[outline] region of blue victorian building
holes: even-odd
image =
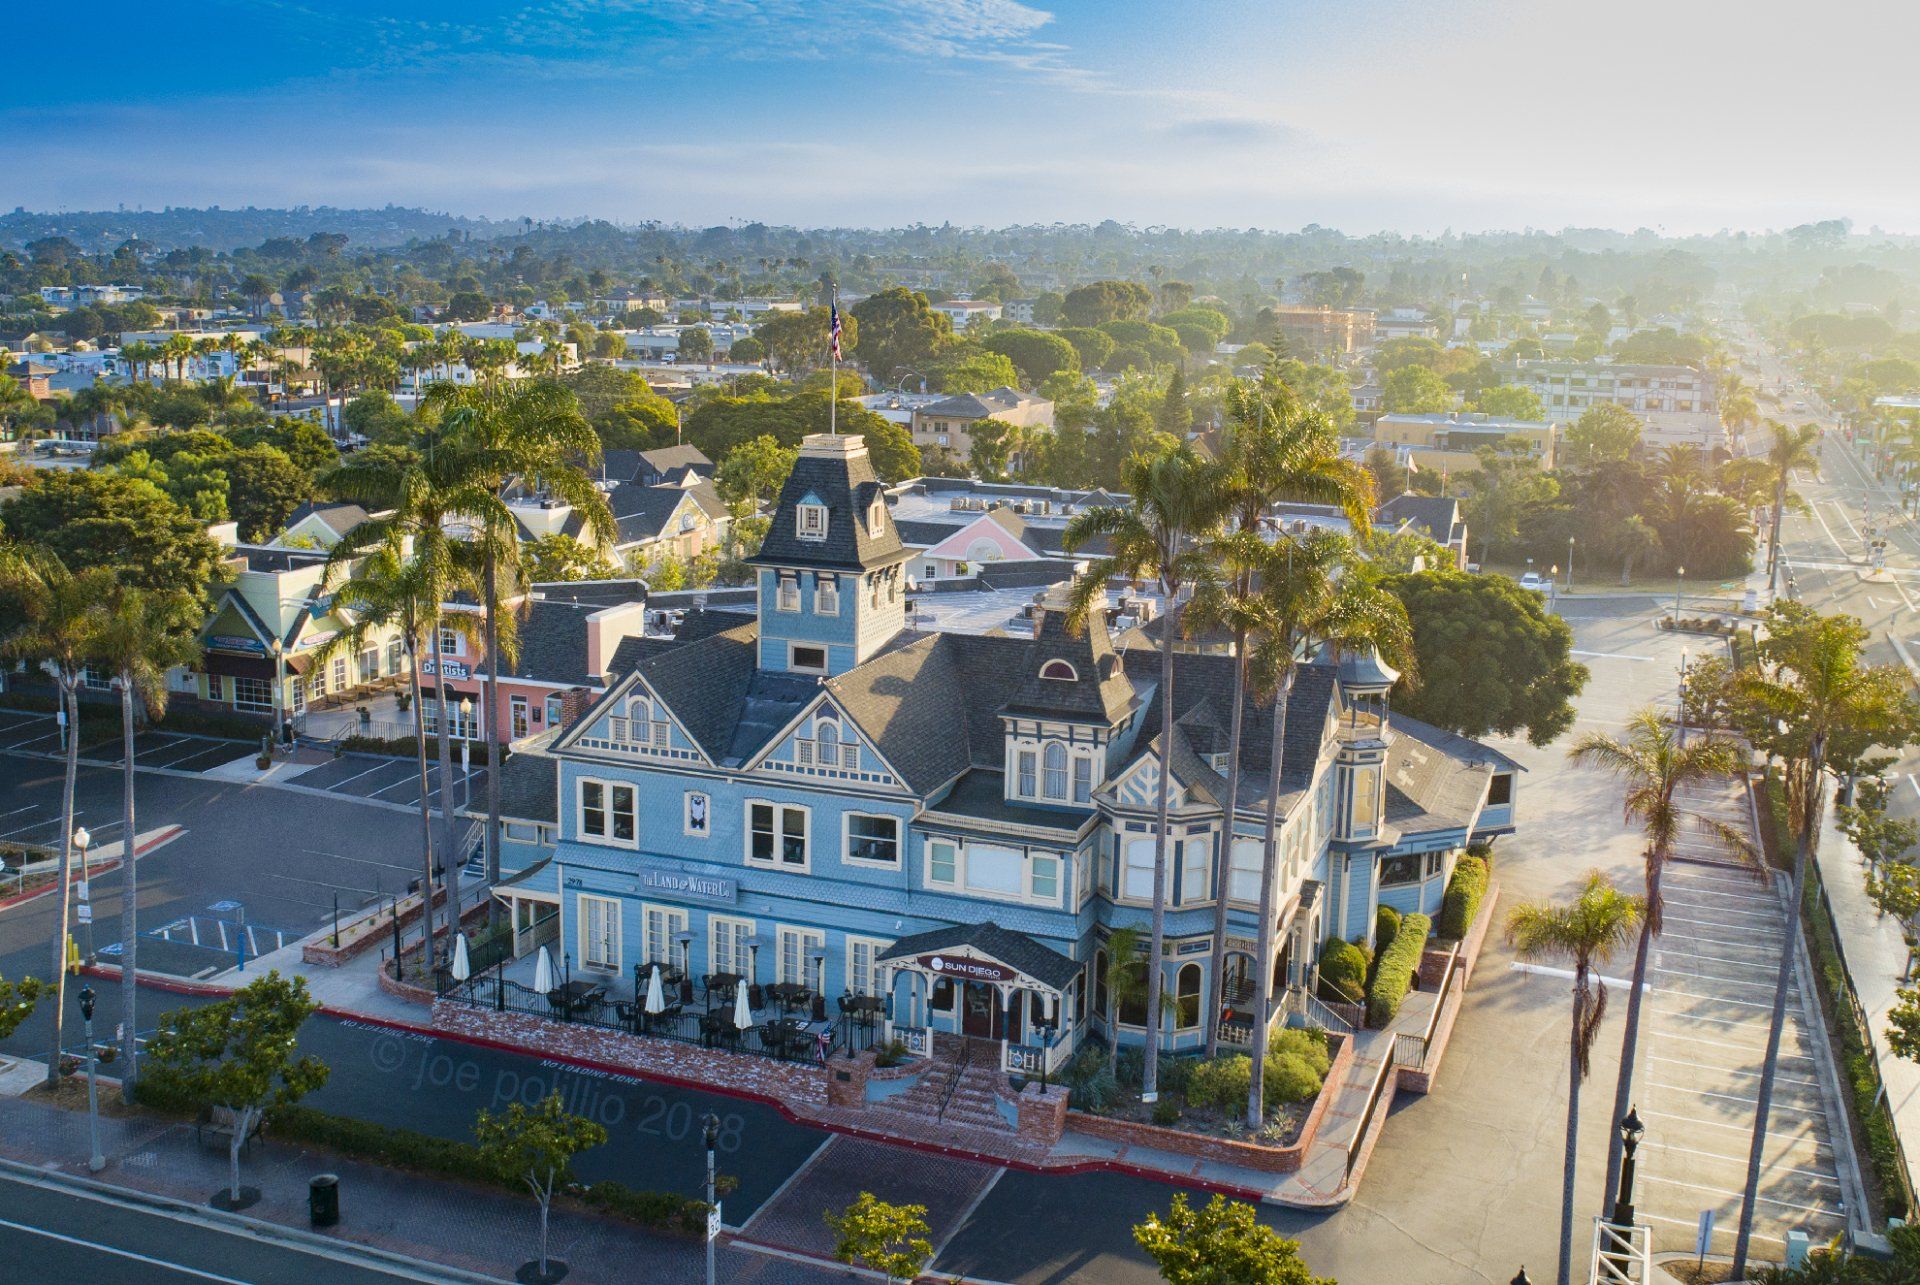
[[[555,929],[575,975],[624,982],[639,964],[803,986],[815,994],[882,996],[893,1035],[926,1052],[936,1030],[999,1040],[1009,1072],[1056,1066],[1091,1031],[1132,1043],[1146,1038],[1144,1005],[1113,1006],[1102,982],[1107,936],[1120,925],[1147,925],[1152,903],[1160,710],[1159,657],[1148,645],[1121,655],[1098,614],[1078,633],[1066,628],[1064,585],[1039,600],[1031,637],[919,634],[907,629],[907,555],[861,439],[820,434],[805,440],[758,556],[756,612],[692,611],[674,639],[627,639],[615,654],[605,694],[550,744],[509,764],[504,869],[518,927]],[[1209,1008],[1250,1003],[1258,967],[1273,970],[1276,997],[1312,985],[1319,947],[1327,937],[1369,938],[1378,905],[1435,912],[1455,859],[1469,844],[1512,830],[1515,763],[1491,749],[1386,710],[1393,673],[1368,656],[1300,667],[1284,726],[1273,959],[1256,959],[1272,711],[1255,701],[1245,709],[1241,797],[1224,797],[1234,669],[1229,655],[1176,654],[1164,988],[1177,1002],[1161,1023],[1166,1048],[1200,1045]],[[1228,905],[1224,993],[1209,993],[1213,921],[1217,897]]]

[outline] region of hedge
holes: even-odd
[[[1383,904],[1377,907],[1374,928],[1374,947],[1376,954],[1386,948],[1397,934],[1401,923],[1400,913],[1392,906]]]
[[[1334,936],[1323,945],[1320,956],[1319,973],[1321,983],[1343,1000],[1356,1003],[1365,993],[1366,979],[1369,961],[1367,954],[1361,947]]]
[[[1458,858],[1445,893],[1438,925],[1439,936],[1453,940],[1463,940],[1476,918],[1488,884],[1488,871],[1485,859],[1469,853]]]
[[[341,753],[353,752],[417,758],[419,752],[416,738],[412,736],[389,738],[353,734],[345,737],[337,743],[337,751]],[[436,748],[430,750],[429,758],[437,758],[437,742],[433,742]]]
[[[274,1107],[267,1114],[265,1128],[272,1137],[319,1146],[381,1165],[462,1181],[487,1183],[523,1195],[524,1184],[490,1177],[474,1144],[330,1114],[298,1105]],[[705,1226],[707,1207],[703,1201],[674,1193],[631,1189],[616,1181],[600,1181],[576,1192],[586,1205],[653,1229],[684,1234],[697,1234]],[[136,1096],[142,1104],[160,1111],[184,1114],[196,1112],[198,1104],[175,1089],[160,1072],[148,1071],[137,1081]]]
[[[1432,921],[1425,915],[1413,913],[1403,917],[1400,931],[1391,945],[1378,958],[1374,979],[1367,996],[1367,1018],[1369,1026],[1384,1027],[1393,1019],[1409,987],[1411,978],[1421,961]]]
[[[186,708],[175,706],[159,719],[140,721],[135,730],[159,730],[257,742],[262,734],[270,730],[270,719]],[[0,693],[0,708],[26,710],[52,713],[58,706],[50,688],[33,687]],[[117,695],[110,699],[81,699],[80,716],[83,727],[96,724],[118,733],[122,725]]]

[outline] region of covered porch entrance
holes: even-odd
[[[914,1055],[930,1056],[936,1031],[999,1044],[999,1064],[1009,1074],[1035,1075],[1056,1070],[1071,1052],[1080,1022],[1080,964],[1026,935],[986,923],[948,927],[900,939],[878,957],[882,986],[890,1001],[886,1038],[901,1040]]]

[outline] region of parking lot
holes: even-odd
[[[1786,942],[1784,910],[1773,886],[1744,870],[1683,860],[1670,864],[1664,885],[1666,920],[1650,959],[1650,981],[1636,1098],[1648,1132],[1642,1146],[1641,1216],[1654,1227],[1656,1249],[1692,1249],[1701,1210],[1716,1210],[1715,1251],[1730,1253],[1738,1220],[1779,958]],[[1797,978],[1790,990],[1754,1225],[1757,1251],[1770,1258],[1782,1251],[1787,1231],[1802,1230],[1818,1245],[1845,1228],[1846,1187],[1832,1141],[1833,1105],[1822,1086],[1817,1047],[1808,1039],[1806,1000]]]
[[[420,799],[418,763],[413,759],[359,754],[348,754],[300,772],[289,780],[305,788],[321,789],[334,794],[417,809]],[[484,788],[485,770],[477,766],[468,774],[462,774],[456,749],[452,778],[453,802],[456,808],[464,806],[470,797],[481,797]],[[428,767],[429,787],[427,798],[430,806],[439,807],[440,785],[437,758],[430,746]]]
[[[255,746],[240,741],[191,734],[149,730],[135,735],[135,758],[140,766],[192,772],[200,772],[247,756]],[[63,750],[59,725],[52,714],[9,710],[0,712],[0,752],[58,754]],[[102,736],[90,732],[80,747],[80,758],[93,762],[119,763],[123,744],[118,734]]]

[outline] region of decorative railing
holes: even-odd
[[[796,738],[796,764],[805,767],[836,767],[851,771],[860,771],[860,746],[855,743],[836,741],[822,741],[816,738]]]
[[[664,750],[670,748],[670,724],[661,720],[637,720],[620,717],[609,718],[609,729],[610,739],[619,743],[641,747]]]
[[[1042,1046],[1034,1044],[1017,1044],[1009,1041],[1004,1044],[1003,1068],[1009,1073],[1025,1075],[1038,1074],[1044,1065],[1046,1051]]]

